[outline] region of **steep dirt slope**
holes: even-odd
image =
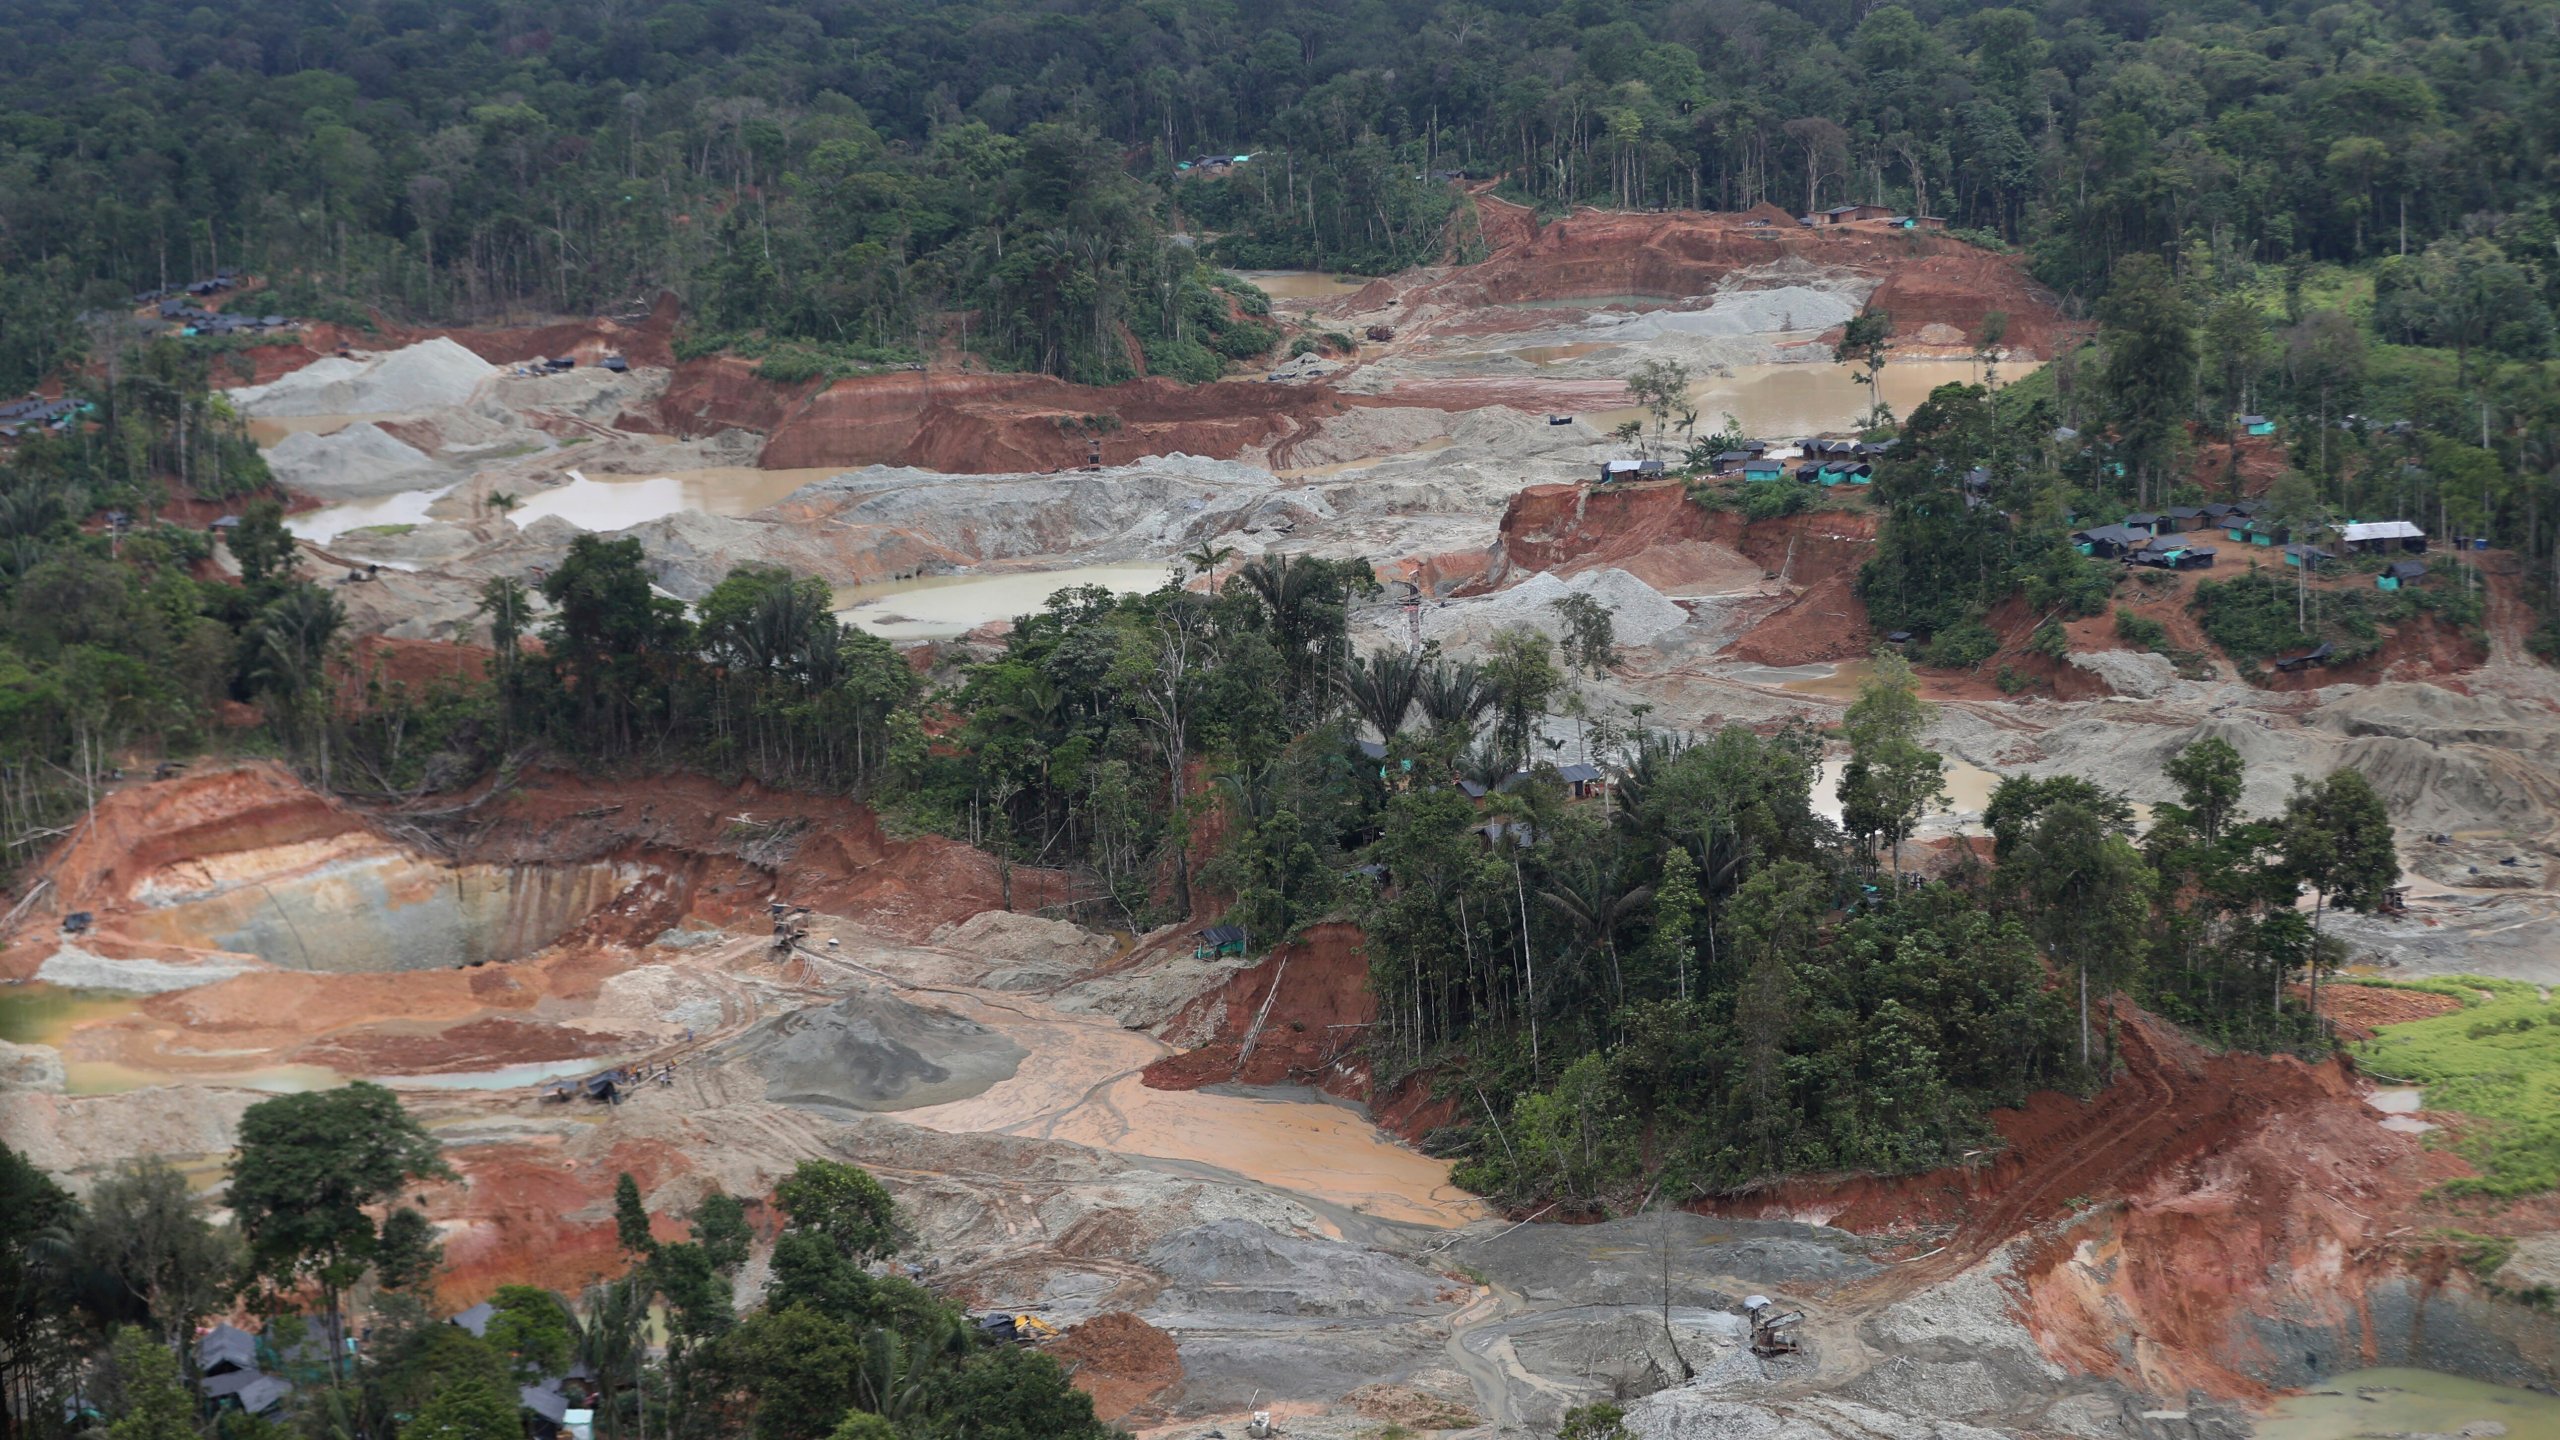
[[[1865,608],[1855,591],[1855,576],[1873,546],[1874,516],[1858,512],[1814,511],[1773,521],[1751,522],[1735,511],[1710,511],[1691,501],[1680,482],[1631,485],[1564,484],[1526,487],[1513,497],[1502,519],[1497,554],[1484,580],[1459,593],[1487,591],[1527,573],[1600,565],[1641,566],[1648,557],[1686,546],[1705,546],[1752,563],[1779,584],[1779,594],[1755,605],[1744,630],[1725,650],[1734,659],[1781,666],[1852,658],[1872,649]]]
[[[1479,264],[1452,269],[1443,278],[1404,294],[1407,304],[1432,303],[1461,310],[1536,301],[1630,295],[1675,298],[1709,293],[1736,272],[1847,271],[1879,279],[1870,305],[1893,312],[1898,330],[1911,337],[1932,325],[1950,326],[1962,343],[1980,339],[1982,317],[1995,309],[2009,315],[2003,345],[2024,354],[2049,358],[2073,331],[2053,295],[2030,281],[2017,257],[1994,254],[1939,233],[1895,231],[1875,224],[1805,228],[1772,206],[1738,214],[1681,212],[1664,215],[1583,210],[1540,226],[1524,207],[1481,193],[1474,198],[1493,254]],[[1375,285],[1350,302],[1355,305],[1387,299]]]
[[[1176,452],[1227,459],[1289,437],[1319,417],[1339,413],[1348,403],[1321,386],[1276,385],[1249,378],[1195,387],[1153,377],[1108,387],[1077,386],[1048,376],[916,371],[854,378],[827,385],[776,385],[755,376],[755,362],[724,355],[681,365],[652,413],[625,416],[625,427],[694,437],[733,427],[759,431],[769,436],[758,462],[762,467],[905,465],[951,473],[1045,472],[1085,465],[1098,448],[1103,465]]]

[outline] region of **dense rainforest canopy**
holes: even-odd
[[[75,342],[80,307],[231,263],[286,277],[306,310],[331,299],[436,320],[610,308],[680,285],[715,336],[754,331],[828,344],[841,364],[896,359],[936,340],[955,306],[978,316],[961,341],[998,362],[1102,380],[1148,368],[1195,375],[1237,316],[1174,237],[1208,231],[1242,261],[1378,269],[1434,257],[1469,233],[1448,175],[1479,177],[1537,205],[1810,207],[1864,199],[1929,211],[2033,252],[2040,275],[2067,292],[2094,296],[2119,255],[2198,245],[2211,258],[2351,261],[2471,236],[2538,260],[2558,238],[2548,196],[2560,41],[2528,5],[2060,3],[2028,8],[1745,0],[1584,0],[1574,4],[1175,0],[821,0],[789,6],[646,0],[603,6],[361,0],[184,6],[159,0],[33,0],[15,7],[0,79],[0,384],[26,383]],[[1188,159],[1252,155],[1223,178],[1176,181]]]

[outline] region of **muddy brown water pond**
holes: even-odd
[[[1342,297],[1355,293],[1370,283],[1368,278],[1320,271],[1270,270],[1234,270],[1227,272],[1253,284],[1273,300],[1318,302]]]
[[[136,1012],[144,996],[127,992],[86,990],[38,981],[0,988],[0,1041],[65,1050],[73,1031],[86,1024],[114,1021]],[[236,1069],[180,1074],[111,1061],[81,1058],[64,1054],[65,1092],[72,1095],[113,1094],[165,1083],[213,1084],[281,1093],[330,1088],[345,1083],[346,1077],[329,1068],[311,1065],[245,1065]]]
[[[2560,1398],[2426,1370],[2390,1368],[2341,1373],[2310,1392],[2279,1399],[2255,1427],[2256,1440],[2352,1440],[2372,1436],[2504,1435],[2505,1440],[2560,1440]]]
[[[1730,373],[1692,381],[1688,394],[1699,415],[1698,434],[1715,431],[1729,413],[1745,435],[1776,441],[1849,431],[1868,413],[1875,399],[1849,366],[1809,362],[1734,366]],[[1906,416],[1942,384],[1980,382],[1980,367],[1967,360],[1903,360],[1887,365],[1877,381],[1884,399],[1897,416]],[[1651,426],[1650,414],[1634,406],[1582,414],[1581,419],[1605,432],[1630,419]],[[1998,367],[2004,384],[2037,370],[2041,362],[2009,361]]]
[[[0,1039],[13,1044],[50,1047],[64,1053],[65,1092],[72,1095],[114,1094],[164,1084],[205,1085],[286,1093],[334,1088],[354,1078],[370,1078],[398,1088],[449,1090],[512,1089],[595,1072],[616,1062],[611,1058],[593,1056],[523,1063],[478,1070],[420,1074],[388,1073],[359,1077],[314,1064],[189,1065],[185,1070],[82,1056],[73,1042],[74,1032],[86,1025],[111,1023],[137,1014],[146,996],[130,992],[93,990],[34,981],[0,988]]]

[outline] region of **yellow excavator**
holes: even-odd
[[[992,1342],[1022,1345],[1042,1345],[1058,1339],[1062,1332],[1036,1315],[1028,1312],[1010,1313],[996,1312],[978,1316],[976,1323],[981,1338]]]

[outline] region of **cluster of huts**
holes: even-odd
[[[87,406],[84,402],[71,398],[51,399],[40,396],[29,396],[0,406],[0,439],[16,440],[42,429],[59,433],[67,429]]]
[[[2070,539],[2081,554],[2166,569],[2211,568],[2220,547],[2200,541],[2199,535],[2217,535],[2231,544],[2279,552],[2287,566],[2313,571],[2353,554],[2424,554],[2428,545],[2427,533],[2416,523],[2400,520],[2349,523],[2339,528],[2334,545],[2321,543],[2317,532],[2296,530],[2264,513],[2262,502],[2242,501],[2128,514],[2118,523],[2073,531]],[[2379,589],[2396,590],[2426,577],[2424,562],[2406,558],[2392,563],[2376,578]]]
[[[287,1375],[325,1376],[334,1365],[326,1318],[309,1321],[300,1339],[281,1338],[271,1324],[264,1334],[254,1334],[225,1322],[204,1331],[194,1345],[199,1392],[207,1410],[270,1417],[280,1414],[297,1386]],[[580,1362],[566,1373],[519,1386],[519,1402],[533,1440],[590,1440],[594,1386],[592,1373]],[[483,1339],[497,1311],[485,1301],[451,1317],[449,1323]],[[342,1345],[351,1360],[358,1348],[357,1337],[347,1336]]]
[[[1908,230],[1945,230],[1948,224],[1946,218],[1926,215],[1897,213],[1891,207],[1874,204],[1853,204],[1834,207],[1800,217],[1798,223],[1806,227],[1838,226],[1864,222],[1882,222],[1886,227]]]
[[[1773,482],[1792,477],[1800,482],[1827,486],[1873,483],[1875,461],[1889,452],[1895,441],[1870,443],[1844,439],[1810,438],[1790,444],[1751,440],[1711,457],[1710,472],[1717,477],[1738,477],[1747,482]]]

